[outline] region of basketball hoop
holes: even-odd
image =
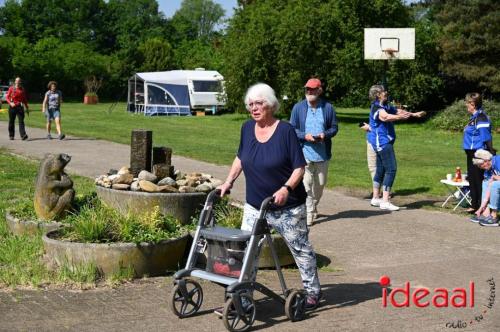
[[[397,49],[391,48],[381,50],[386,54],[387,59],[390,60],[396,58],[396,53],[400,52]]]

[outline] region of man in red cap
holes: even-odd
[[[295,129],[297,135],[302,146],[304,156],[307,162],[303,182],[308,196],[306,201],[307,215],[307,222],[308,226],[312,226],[317,216],[317,206],[322,196],[324,187],[327,181],[328,165],[332,155],[331,151],[332,143],[331,139],[337,134],[338,128],[335,110],[331,104],[320,97],[323,91],[321,81],[316,78],[310,78],[305,85],[305,99],[293,106],[290,122]]]

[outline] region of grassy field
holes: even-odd
[[[94,266],[76,266],[73,271],[67,266],[63,266],[55,271],[48,270],[43,262],[43,247],[41,236],[17,236],[11,235],[7,228],[5,217],[6,210],[17,202],[26,200],[34,195],[34,180],[36,175],[38,163],[9,155],[4,150],[0,149],[0,182],[2,186],[0,193],[0,289],[4,287],[27,286],[39,287],[51,284],[63,284],[67,286],[84,287],[92,287],[100,279]],[[94,190],[93,180],[73,175],[74,186],[79,194],[83,195]]]
[[[140,128],[153,130],[154,146],[171,146],[175,154],[213,163],[227,165],[231,163],[237,149],[241,124],[249,117],[245,114],[233,114],[218,116],[192,117],[148,117],[126,113],[124,103],[120,103],[110,112],[111,104],[85,105],[78,103],[65,103],[62,109],[64,133],[73,135],[99,138],[129,145],[131,130]],[[435,130],[425,123],[398,123],[396,127],[397,139],[395,146],[398,163],[398,172],[394,188],[398,196],[417,194],[440,196],[445,193],[445,188],[438,182],[448,173],[453,173],[456,166],[466,168],[465,155],[461,148],[462,133]],[[328,187],[367,193],[371,185],[366,163],[366,143],[364,134],[357,126],[358,122],[368,119],[368,109],[351,108],[337,110],[339,122],[339,134],[334,138],[333,149],[333,158],[330,166]],[[35,104],[26,122],[28,126],[43,127],[45,122],[39,106]],[[6,121],[7,115],[2,113],[0,119]]]

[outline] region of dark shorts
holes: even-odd
[[[60,118],[60,109],[47,109],[45,113],[45,115],[47,119],[47,121],[50,121],[56,118]]]

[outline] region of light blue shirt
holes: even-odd
[[[324,120],[323,111],[321,107],[315,109],[308,105],[308,106],[305,124],[305,132],[314,135],[312,136],[318,135],[325,132],[325,127]],[[318,142],[314,143],[306,141],[303,146],[303,151],[305,159],[309,162],[319,162],[327,160],[326,147],[324,142]]]

